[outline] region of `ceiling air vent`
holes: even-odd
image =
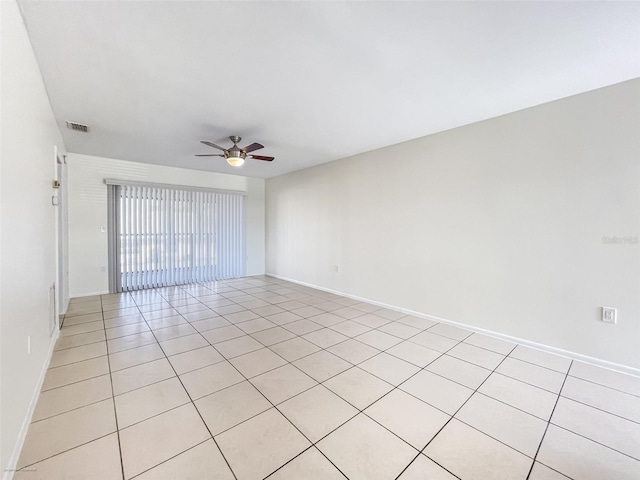
[[[68,129],[80,132],[87,133],[89,130],[89,126],[78,123],[67,121],[66,120],[66,124]]]

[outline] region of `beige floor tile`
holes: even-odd
[[[495,371],[515,379],[520,380],[535,386],[549,391],[553,393],[559,393],[565,379],[565,375],[561,373],[519,360],[511,358],[506,358]]]
[[[283,309],[291,311],[294,310],[307,306],[303,303],[293,300],[290,301],[284,302],[278,304],[279,307]]]
[[[351,307],[344,307],[331,312],[335,315],[337,315],[343,318],[351,320],[352,319],[363,315],[363,312],[359,310],[355,309]]]
[[[271,408],[272,404],[248,381],[242,382],[196,400],[195,404],[212,434],[216,435],[235,426],[240,423]]]
[[[571,480],[565,476],[561,474],[538,462],[535,462],[528,480]]]
[[[33,414],[32,421],[37,421],[112,397],[111,379],[109,375],[104,375],[79,382],[42,392],[39,397],[36,407]]]
[[[351,307],[360,310],[367,313],[371,313],[375,311],[380,309],[380,307],[376,305],[374,305],[364,302],[361,302],[351,305]]]
[[[331,312],[339,309],[343,307],[344,306],[340,304],[332,301],[326,301],[324,302],[318,303],[314,305],[317,308],[326,312]]]
[[[545,420],[549,420],[558,396],[555,394],[528,384],[494,372],[482,385],[478,391],[484,394]]]
[[[551,423],[577,434],[581,435],[620,452],[640,460],[640,424],[636,423],[569,399],[560,397],[554,411]]]
[[[153,312],[155,311],[164,310],[173,307],[170,303],[164,300],[157,299],[152,302],[154,303],[146,303],[138,305],[138,309],[143,313]]]
[[[422,331],[417,328],[397,322],[393,322],[385,325],[379,328],[378,330],[389,334],[402,339],[405,340],[418,334]]]
[[[208,440],[168,460],[138,476],[135,480],[201,480],[210,478],[217,480],[234,480],[233,475],[213,440]]]
[[[236,326],[245,332],[249,334],[253,334],[264,330],[271,329],[277,325],[263,318],[259,317],[258,318],[244,322],[236,324]]]
[[[288,364],[255,377],[251,381],[256,388],[275,405],[276,405],[316,385],[317,382],[297,368]]]
[[[574,361],[570,370],[569,375],[627,393],[640,396],[640,377],[630,375],[610,370],[581,362]]]
[[[171,316],[154,320],[148,320],[147,325],[153,330],[157,330],[174,326],[181,325],[185,325],[188,323],[181,315],[175,315]]]
[[[418,450],[422,450],[427,444],[438,432],[450,418],[450,416],[412,396],[400,390],[393,390],[365,410],[366,414],[390,430]]]
[[[209,434],[201,418],[192,404],[187,404],[126,428],[120,430],[120,440],[125,478],[129,479],[210,438]]]
[[[306,306],[301,308],[292,310],[292,313],[304,318],[308,318],[314,316],[319,315],[323,313],[323,311],[315,307],[311,306]]]
[[[49,367],[51,368],[58,367],[98,357],[107,355],[106,342],[99,342],[66,349],[53,352]]]
[[[194,400],[210,394],[245,380],[229,362],[225,361],[180,375],[180,378],[190,396]]]
[[[303,479],[342,480],[346,479],[314,446],[305,451],[273,474],[269,476],[269,480],[299,480]]]
[[[202,311],[208,311],[209,309],[206,305],[199,303],[195,304],[176,307],[176,310],[181,314],[185,314],[197,312]]]
[[[493,371],[504,359],[504,356],[494,352],[478,347],[462,342],[457,345],[447,352],[447,355],[476,365]]]
[[[102,330],[104,329],[104,323],[101,321],[92,322],[70,326],[63,325],[60,331],[60,337],[72,336],[78,334]]]
[[[472,389],[478,388],[487,377],[491,374],[490,370],[478,366],[470,363],[450,356],[446,354],[440,357],[426,367],[426,370],[435,373]]]
[[[330,352],[355,365],[360,363],[380,353],[379,350],[370,346],[353,339],[348,340],[332,346],[327,349]]]
[[[474,332],[458,327],[442,323],[438,323],[440,324],[435,325],[429,329],[430,333],[436,334],[450,338],[456,340],[461,341],[470,336]]]
[[[107,435],[116,431],[115,413],[112,398],[39,421],[31,424],[18,462],[18,469],[28,466],[70,449]]]
[[[259,299],[255,299],[251,300],[242,302],[239,302],[243,307],[249,309],[253,309],[265,307],[270,305],[269,303]]]
[[[360,410],[365,408],[388,392],[393,389],[392,385],[380,379],[357,367],[352,368],[324,382],[325,386]]]
[[[109,373],[109,364],[107,356],[103,356],[63,366],[48,369],[43,383],[41,391],[46,391],[50,389],[59,387],[77,382]]]
[[[107,311],[103,312],[103,316],[105,320],[113,318],[117,318],[122,317],[139,314],[140,312],[137,307],[127,307],[116,310]]]
[[[218,306],[213,309],[216,313],[225,317],[234,313],[242,312],[247,310],[243,307],[234,303],[232,304],[228,304],[224,306]]]
[[[192,327],[196,329],[197,331],[202,333],[214,329],[231,325],[231,323],[226,320],[222,317],[216,317],[203,320],[193,321],[191,323]]]
[[[271,473],[306,449],[310,444],[277,410],[272,408],[229,430],[217,436],[216,440],[222,452],[229,463],[238,480],[257,480],[263,478]]]
[[[285,364],[285,360],[267,348],[264,348],[230,359],[230,361],[245,377],[250,378],[261,374]]]
[[[212,344],[216,344],[228,341],[237,338],[247,336],[244,332],[235,326],[233,325],[225,326],[213,329],[202,332],[203,337],[204,337]]]
[[[252,311],[260,316],[265,317],[286,311],[284,309],[279,307],[279,306],[269,304],[259,307],[249,307]]]
[[[111,370],[113,372],[155,360],[156,360],[166,357],[157,343],[135,348],[115,353],[109,355],[109,358]]]
[[[207,346],[210,344],[198,333],[193,334],[160,342],[161,347],[167,356],[170,356]]]
[[[303,434],[313,442],[316,442],[336,428],[357,414],[358,410],[322,385],[318,385],[280,404],[278,408]]]
[[[371,313],[366,313],[366,314],[353,318],[354,321],[363,325],[373,328],[378,328],[390,323],[391,321]],[[357,308],[355,305],[353,308]]]
[[[534,458],[547,425],[545,421],[489,397],[476,393],[465,403],[455,417],[456,418],[528,456]]]
[[[157,310],[159,311],[147,312],[142,315],[146,321],[153,321],[158,320],[163,318],[174,317],[179,316],[179,312],[173,308],[166,308],[168,309]]]
[[[309,317],[309,321],[310,320],[325,327],[327,327],[343,322],[345,319],[337,315],[330,313],[326,312],[315,316]]]
[[[106,338],[111,339],[151,331],[145,322],[138,322],[134,323],[115,327],[106,329]]]
[[[251,335],[253,338],[257,340],[265,346],[269,346],[286,341],[295,337],[295,335],[289,331],[281,327],[277,326],[277,327],[267,329],[256,332]]]
[[[171,364],[177,373],[179,375],[207,366],[223,361],[225,359],[211,346],[204,347],[171,356],[168,359]]]
[[[351,480],[383,480],[396,478],[418,453],[417,451],[384,428],[364,415],[360,414],[320,441],[316,446],[322,452]]]
[[[471,480],[525,480],[529,472],[532,459],[453,418],[427,447],[424,452],[429,457],[458,477]]]
[[[271,346],[270,349],[285,359],[291,362],[316,352],[320,350],[320,348],[314,344],[303,338],[297,337]]]
[[[126,350],[143,346],[157,343],[151,331],[141,333],[117,338],[108,341],[107,344],[109,353],[115,353]]]
[[[593,383],[569,376],[566,381],[562,391],[562,396],[614,414],[633,421],[640,424],[640,399],[639,397]]]
[[[438,465],[423,455],[419,455],[400,476],[397,480],[456,480],[457,477],[454,476]]]
[[[383,352],[359,364],[360,368],[393,385],[396,386],[403,382],[411,376],[418,372],[421,368]]]
[[[265,318],[271,322],[275,323],[277,325],[285,325],[289,323],[295,322],[303,318],[299,315],[294,314],[296,313],[284,311],[276,314],[266,316]]]
[[[443,354],[409,341],[405,341],[387,350],[387,353],[413,364],[422,368],[429,364]]]
[[[356,322],[349,320],[336,324],[331,326],[330,328],[335,331],[339,333],[348,337],[354,337],[361,334],[371,330],[371,328]]]
[[[159,342],[194,334],[198,333],[190,324],[186,323],[184,324],[176,325],[171,327],[167,327],[153,330],[154,335]]]
[[[56,351],[85,345],[100,342],[106,339],[104,330],[97,330],[70,336],[60,337],[57,341],[55,347]]]
[[[166,358],[160,359],[124,369],[112,373],[112,381],[114,394],[119,395],[135,389],[161,381],[176,376],[174,371]]]
[[[377,330],[372,330],[354,338],[361,342],[380,350],[385,350],[390,348],[402,342],[403,341],[399,338]]]
[[[451,415],[453,415],[472,394],[473,390],[440,376],[427,371],[423,370],[402,384],[399,388],[408,393]]]
[[[350,338],[329,328],[324,328],[304,335],[303,334],[303,338],[311,342],[321,348],[326,348],[344,341]]]
[[[207,308],[206,310],[197,311],[183,314],[182,315],[186,321],[190,322],[194,322],[199,321],[216,318],[223,320],[220,316],[213,311]]]
[[[344,360],[326,351],[320,351],[295,361],[292,363],[317,381],[322,382],[333,376],[350,368],[352,365]]]
[[[224,315],[224,318],[230,322],[237,325],[240,323],[248,322],[247,321],[262,318],[252,311],[248,310],[243,310],[245,311],[241,311]]]
[[[103,319],[103,315],[99,307],[96,309],[90,309],[95,311],[91,313],[83,313],[75,314],[67,312],[64,319],[64,324],[70,326],[90,322],[98,321]]]
[[[324,328],[324,327],[310,320],[306,319],[302,319],[297,321],[286,324],[282,327],[297,335],[303,335]]]
[[[219,352],[228,359],[232,358],[264,348],[264,346],[249,335],[244,334],[244,336],[218,343],[214,345]],[[205,335],[211,332],[205,332]]]
[[[413,337],[411,337],[409,341],[430,349],[443,353],[452,348],[459,343],[458,341],[439,335],[434,334],[427,330]]]
[[[396,322],[400,323],[417,328],[421,330],[425,330],[437,324],[438,322],[431,320],[413,316],[410,315],[403,317]]]
[[[118,427],[121,429],[152,417],[190,402],[188,395],[177,378],[175,377],[162,381],[150,385],[115,397],[116,414],[118,421]]]
[[[25,471],[17,472],[12,479],[16,480],[122,480],[122,475],[117,434],[110,434],[35,464]]]
[[[589,480],[615,479],[620,480],[637,480],[640,469],[640,462],[632,458],[554,425],[549,425],[537,457],[538,461],[572,479]]]
[[[407,315],[406,313],[386,308],[381,308],[374,312],[376,315],[381,317],[395,322],[396,321]]]
[[[464,342],[475,346],[490,350],[503,355],[507,355],[516,347],[515,343],[510,342],[493,337],[488,336],[477,333],[473,333],[471,336],[466,338]]]
[[[541,366],[564,374],[567,373],[571,364],[571,359],[525,346],[519,345],[508,355],[511,357]]]

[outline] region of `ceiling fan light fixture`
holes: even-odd
[[[243,165],[245,161],[241,156],[231,156],[226,159],[228,164],[234,167],[239,167]]]

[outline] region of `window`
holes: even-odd
[[[110,185],[110,276],[111,290],[117,292],[181,284],[218,280],[244,276],[245,268],[244,213],[244,196],[237,194],[137,185]]]

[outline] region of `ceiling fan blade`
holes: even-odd
[[[250,152],[260,149],[265,147],[264,146],[258,143],[252,143],[252,144],[247,146],[241,149],[247,153],[251,153]]]
[[[208,157],[215,156],[224,157],[224,155],[218,154],[197,154],[194,156],[203,157]]]
[[[220,150],[224,151],[227,150],[213,143],[206,141],[202,141],[200,142],[204,144]]]
[[[274,159],[274,157],[264,156],[254,155],[249,156],[253,159],[267,161],[273,161]]]

